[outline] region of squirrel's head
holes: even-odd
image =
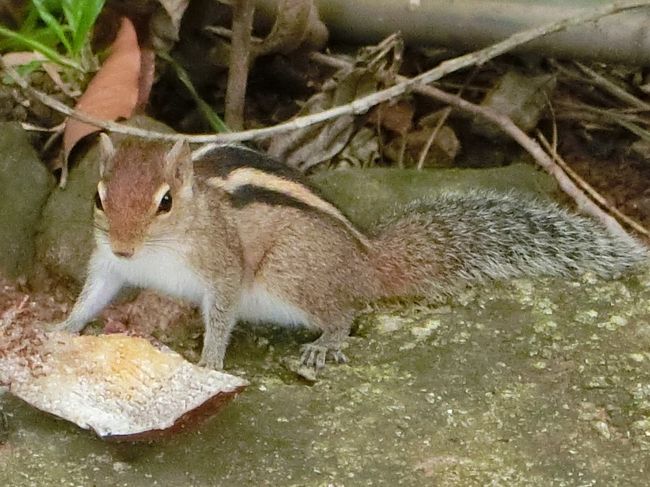
[[[168,143],[126,137],[115,147],[109,137],[102,133],[100,137],[100,177],[95,198],[94,219],[99,238],[105,238],[113,253],[118,257],[129,258],[146,245],[164,244],[175,238],[173,230],[182,219],[184,211],[191,204],[193,172],[190,147],[186,141],[178,141],[171,148]]]

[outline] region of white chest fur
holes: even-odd
[[[270,292],[262,285],[255,282],[252,286],[242,291],[239,303],[237,316],[239,320],[251,322],[255,323],[260,322],[269,322],[287,326],[309,325],[309,321],[306,313],[299,308],[283,300]]]
[[[206,293],[207,286],[195,272],[187,265],[182,256],[172,250],[160,249],[151,250],[145,248],[129,259],[118,258],[107,248],[100,246],[98,252],[103,265],[119,276],[126,284],[137,287],[154,289],[172,296],[189,300],[197,304],[201,303]]]
[[[196,304],[205,304],[205,300],[209,295],[209,287],[186,263],[180,253],[164,249],[144,249],[128,259],[116,257],[108,246],[100,243],[94,258],[94,265],[102,267],[124,284],[136,287],[154,289],[172,296],[189,300]],[[277,296],[261,284],[256,283],[242,290],[236,312],[237,319],[254,323],[267,322],[288,326],[309,325],[308,315],[301,309]]]

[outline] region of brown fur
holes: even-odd
[[[187,146],[175,145],[171,152],[166,144],[126,139],[106,163],[104,212],[95,212],[99,240],[107,238],[114,253],[142,248],[162,249],[178,257],[209,291],[209,298],[202,303],[206,325],[202,364],[220,368],[235,318],[240,297],[248,291],[262,288],[279,302],[306,315],[306,325],[322,331],[320,339],[306,347],[303,362],[320,368],[329,352],[338,360],[345,360],[339,349],[361,304],[372,299],[404,295],[440,297],[469,282],[534,273],[565,274],[583,269],[607,275],[623,270],[645,256],[645,251],[632,242],[618,240],[586,220],[571,216],[552,206],[519,202],[507,195],[475,194],[409,207],[379,227],[375,236],[359,244],[359,234],[341,214],[278,163],[255,154],[255,171],[248,171],[246,184],[285,198],[238,201],[234,196],[241,186],[234,178],[228,187],[228,174],[242,172],[249,150],[223,152],[239,160],[227,161],[230,172],[199,165],[200,171],[194,172]],[[169,214],[157,214],[156,193],[164,183],[168,184],[174,200]],[[291,183],[285,195],[278,183],[288,176]],[[75,308],[84,306],[83,293]],[[68,328],[80,329],[75,320]]]
[[[169,149],[166,144],[152,143],[146,147],[130,139],[126,139],[123,143],[119,145],[112,160],[105,179],[106,196],[103,202],[104,212],[110,224],[107,228],[112,246],[115,250],[132,251],[139,246],[145,237],[148,225],[156,211],[156,202],[154,202],[154,194],[165,181],[160,168],[165,155]]]

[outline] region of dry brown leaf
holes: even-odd
[[[327,39],[327,31],[325,27],[323,36],[324,24],[319,20],[316,8],[312,0],[284,0],[278,3],[276,19],[269,35],[260,43],[253,46],[253,56],[265,55],[271,53],[281,53],[286,54],[296,50],[304,43],[308,43],[312,50],[320,49]]]
[[[119,118],[129,118],[133,113],[139,100],[141,63],[141,54],[135,29],[131,21],[123,16],[120,28],[111,49],[111,53],[89,84],[86,90],[79,100],[75,108],[80,111],[100,119],[113,121]],[[87,135],[100,129],[97,127],[71,118],[67,118],[63,144],[64,150],[64,173],[68,157],[77,142]]]
[[[395,103],[385,103],[380,105],[370,113],[368,122],[374,124],[378,123],[385,128],[404,136],[412,127],[413,118],[415,110],[412,104],[407,101],[403,100]]]
[[[384,146],[384,156],[388,159],[408,167],[416,166],[424,148],[430,143],[421,167],[452,167],[460,148],[460,143],[453,129],[446,125],[440,127],[425,125],[420,128],[412,131],[401,137],[396,137]],[[435,139],[430,141],[434,131]],[[429,120],[436,120],[432,116]],[[405,142],[406,146],[402,147]]]
[[[46,58],[40,53],[32,51],[21,51],[4,54],[2,57],[5,63],[10,66],[18,66],[31,63],[36,61],[41,62],[41,67],[63,93],[71,97],[75,97],[79,95],[72,87],[63,81],[59,73],[60,66],[52,62],[48,62]]]
[[[45,61],[46,59],[43,55],[37,52],[29,51],[20,51],[16,52],[5,53],[2,57],[5,63],[10,66],[18,66],[30,63],[34,61]]]
[[[507,72],[500,78],[481,103],[481,106],[489,108],[510,118],[521,130],[528,132],[535,128],[546,108],[557,83],[556,75],[547,73],[533,75],[512,70]],[[492,123],[481,120],[475,120],[472,125],[472,129],[477,133],[490,138],[504,138],[503,132]]]
[[[147,104],[154,80],[155,72],[155,54],[154,50],[147,48],[141,48],[141,61],[138,92],[138,100],[134,111],[137,111],[143,108]]]
[[[342,68],[323,84],[321,92],[313,95],[302,107],[297,116],[320,112],[329,108],[345,104],[377,90],[381,80],[387,79],[387,73],[392,73],[398,67],[402,46],[401,39],[397,36],[392,36],[378,45],[362,50],[353,66]],[[348,143],[355,132],[355,117],[351,115],[344,115],[321,124],[296,130],[273,138],[268,148],[269,154],[305,171],[339,154]]]
[[[179,39],[179,34],[182,18],[189,3],[189,0],[159,0],[158,2],[163,8],[155,8],[149,21],[148,38],[151,45],[157,50],[164,52],[169,52],[173,46]]]
[[[348,142],[354,131],[354,115],[344,115],[325,123],[293,131],[280,137],[274,137],[268,149],[268,153],[292,166],[306,170],[333,157],[341,151]],[[305,103],[298,115],[306,115],[316,113],[332,107],[347,103],[361,95],[373,91],[376,85],[375,75],[362,68],[342,73],[340,80],[325,83],[322,92],[313,96]]]
[[[337,155],[334,163],[336,168],[349,167],[373,167],[380,158],[379,140],[376,131],[367,127],[361,127],[350,140],[341,153]]]
[[[85,429],[92,429],[102,438],[114,440],[150,440],[184,430],[216,413],[246,387],[246,381],[232,375],[196,366],[188,362],[180,355],[163,346],[155,346],[143,338],[120,334],[93,336],[76,336],[60,332],[49,333],[29,325],[25,326],[14,321],[15,315],[22,312],[26,299],[19,307],[6,313],[0,320],[0,384],[10,387],[10,392],[32,406],[72,422]]]
[[[452,167],[460,149],[460,143],[454,130],[447,125],[443,125],[437,132],[423,163],[423,167]],[[418,158],[422,148],[426,145],[436,127],[431,127],[410,133],[407,137],[409,149],[418,151]]]

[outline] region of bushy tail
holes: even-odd
[[[575,275],[588,271],[604,277],[615,277],[647,258],[647,249],[635,240],[613,235],[595,221],[571,214],[556,205],[523,198],[509,193],[501,194],[485,191],[466,194],[447,194],[411,204],[379,226],[377,235],[374,239],[377,253],[375,265],[379,272],[384,296],[437,296],[447,294],[468,283],[521,276],[542,275]]]

